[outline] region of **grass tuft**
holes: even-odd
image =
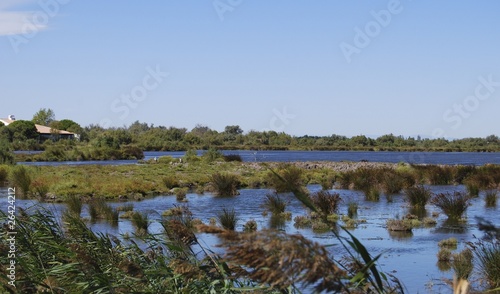
[[[238,220],[238,218],[234,208],[230,210],[225,208],[223,208],[223,210],[217,215],[217,219],[219,223],[224,229],[234,231],[236,227]]]
[[[435,205],[443,211],[447,215],[450,220],[459,220],[463,215],[465,213],[470,202],[470,198],[467,194],[455,191],[454,193],[441,193],[436,195],[431,199],[431,203]]]
[[[231,196],[238,195],[238,191],[239,181],[236,175],[231,174],[227,173],[217,173],[212,174],[211,179],[211,185],[214,190],[215,194],[219,196]]]
[[[430,199],[432,195],[432,192],[428,189],[426,188],[422,185],[419,185],[405,189],[405,195],[406,199],[412,207],[417,208],[425,208],[425,206]]]

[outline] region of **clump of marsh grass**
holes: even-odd
[[[422,185],[416,185],[418,186],[410,187],[404,190],[406,199],[412,207],[417,208],[425,208],[425,206],[430,199],[432,195],[432,192],[428,189],[426,188]]]
[[[294,218],[294,227],[299,228],[306,228],[311,227],[312,223],[311,219],[309,217],[300,215]]]
[[[431,203],[439,208],[447,215],[450,220],[459,220],[463,215],[465,213],[470,202],[470,198],[467,194],[455,191],[454,193],[440,193],[436,195],[431,199]]]
[[[187,201],[186,198],[187,192],[188,192],[187,188],[175,188],[174,191],[175,197],[176,195],[176,200],[179,201],[183,202]]]
[[[359,205],[356,201],[349,200],[348,204],[347,213],[348,213],[347,215],[351,218],[355,217],[357,214],[357,212]]]
[[[498,191],[495,189],[490,189],[485,192],[485,201],[486,207],[496,207],[497,203],[497,197]]]
[[[89,213],[91,217],[91,220],[94,221],[98,219],[104,219],[114,224],[116,224],[118,221],[119,216],[119,212],[115,209],[108,205],[103,198],[95,198],[88,202],[89,208]]]
[[[25,166],[21,165],[17,165],[10,169],[9,180],[12,186],[16,187],[16,194],[19,190],[23,196],[27,196],[30,190],[30,187],[32,182],[32,178],[30,174],[28,169]]]
[[[270,212],[275,216],[277,216],[285,212],[286,206],[287,206],[287,202],[276,193],[270,193],[266,194],[263,206],[266,210]]]
[[[135,212],[131,214],[131,216],[130,220],[136,231],[136,234],[142,236],[147,234],[148,233],[149,221],[147,214],[138,212]]]
[[[135,206],[131,203],[129,204],[125,204],[117,207],[116,210],[120,212],[124,212],[133,211],[134,207]]]
[[[448,185],[452,183],[454,176],[453,170],[454,171],[453,167],[447,166],[429,165],[425,167],[425,171],[424,173],[428,180],[429,184],[434,185]]]
[[[452,268],[454,269],[455,275],[459,280],[467,280],[469,277],[473,269],[473,262],[472,264],[473,255],[472,251],[468,248],[467,248],[460,252],[461,253],[452,254]]]
[[[451,238],[445,239],[442,240],[438,242],[438,246],[441,247],[446,247],[454,250],[455,249],[456,249],[458,244],[458,240],[456,238],[452,237]]]
[[[438,252],[437,257],[439,262],[450,262],[452,257],[452,253],[450,249],[445,247],[441,247],[439,251]]]
[[[242,266],[248,270],[242,272],[242,276],[268,285],[273,289],[284,291],[298,283],[306,285],[314,285],[316,292],[339,292],[346,289],[343,280],[345,272],[339,268],[335,262],[331,260],[328,253],[324,247],[299,235],[289,235],[282,232],[266,230],[250,234],[231,235],[230,240],[227,244],[225,259]],[[281,254],[285,252],[290,254]]]
[[[431,226],[435,226],[437,223],[437,221],[433,218],[429,217],[425,217],[424,216],[423,221],[424,226],[431,227]]]
[[[80,216],[82,209],[83,205],[82,201],[80,197],[75,195],[69,195],[66,199],[66,204],[69,212],[74,214],[78,216]]]
[[[175,176],[171,175],[164,176],[162,180],[165,187],[170,190],[171,189],[178,187],[180,185],[178,180]]]
[[[331,193],[327,191],[321,190],[309,196],[312,203],[323,216],[325,219],[329,215],[337,213],[339,205],[341,201],[341,197],[340,197],[339,193]]]
[[[31,182],[31,184],[30,189],[36,197],[42,201],[44,200],[46,196],[49,191],[49,186],[44,179],[36,179]]]
[[[238,195],[238,191],[239,181],[236,175],[231,174],[227,173],[217,173],[212,174],[210,184],[213,189],[215,194],[219,196],[231,196]]]
[[[230,210],[225,208],[223,208],[221,212],[217,215],[217,219],[219,223],[224,229],[234,231],[236,227],[238,220],[239,220],[235,211],[234,208]]]
[[[244,224],[243,229],[244,232],[249,233],[257,231],[257,222],[254,220],[249,220]]]
[[[491,289],[500,288],[500,240],[482,240],[472,245],[472,249],[477,260],[477,266],[481,274],[485,279]]]
[[[268,172],[269,183],[271,187],[273,187],[277,193],[292,192],[295,190],[300,190],[303,186],[303,170],[295,165],[289,164],[280,164],[277,171],[272,170]]]
[[[172,209],[174,213],[170,214],[162,223],[165,232],[169,239],[182,248],[189,246],[196,243],[197,239],[194,233],[195,229],[195,224],[192,213],[187,206],[176,206]]]
[[[376,188],[372,188],[364,192],[365,194],[365,198],[367,201],[371,201],[376,202],[380,200],[380,191]]]
[[[386,222],[387,229],[390,231],[398,231],[407,232],[412,231],[413,225],[412,227],[411,220],[403,219],[388,219]]]

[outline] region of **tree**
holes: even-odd
[[[53,121],[55,120],[55,114],[53,110],[49,108],[48,109],[42,108],[33,116],[32,121],[36,124],[47,126]]]
[[[224,132],[229,134],[232,135],[238,135],[243,133],[243,131],[240,127],[239,125],[229,125],[225,127],[225,131]]]
[[[82,127],[77,123],[72,120],[68,119],[62,119],[64,120],[57,121],[57,124],[53,126],[59,130],[63,130],[79,134],[83,131]]]
[[[25,120],[17,120],[7,126],[11,134],[11,141],[22,141],[30,139],[38,139],[39,135],[34,122]]]
[[[8,141],[3,139],[0,139],[0,164],[13,164],[14,162],[14,156],[12,152],[11,147]]]

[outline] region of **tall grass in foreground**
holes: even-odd
[[[485,193],[485,201],[486,207],[496,207],[497,203],[497,197],[498,191],[495,189],[490,189],[492,190],[487,190]]]
[[[459,220],[463,215],[466,211],[470,203],[470,198],[467,194],[455,191],[454,193],[440,193],[436,195],[431,199],[431,203],[435,205],[443,211],[447,215],[450,220]]]
[[[416,185],[418,186],[410,187],[404,190],[405,196],[410,205],[415,208],[421,208],[419,209],[425,208],[425,206],[430,199],[432,194],[430,190],[426,188],[422,185]]]
[[[83,220],[73,214],[66,214],[63,226],[56,218],[52,212],[39,207],[35,207],[27,213],[20,211],[18,223],[16,227],[16,288],[9,286],[6,270],[10,261],[5,254],[0,254],[0,292],[7,293],[159,293],[239,293],[236,289],[244,287],[265,293],[277,293],[265,285],[259,285],[248,279],[236,278],[236,274],[224,261],[205,250],[195,253],[176,246],[169,241],[152,234],[146,235],[143,240],[145,246],[139,246],[134,242],[125,244],[115,237],[105,234],[96,234],[87,227]],[[0,242],[0,251],[5,252],[9,250],[5,242]],[[2,223],[7,220],[7,215],[0,211],[0,219]],[[7,238],[7,230],[0,230],[1,239]]]
[[[295,165],[289,164],[280,164],[278,168],[277,172],[268,172],[269,185],[274,188],[277,193],[291,192],[297,189],[301,189],[303,185],[303,170]]]

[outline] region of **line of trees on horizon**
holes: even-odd
[[[84,127],[70,119],[56,120],[54,112],[50,109],[42,109],[33,116],[31,121],[19,120],[6,126],[0,123],[0,141],[10,145],[12,150],[45,150],[48,146],[57,145],[64,145],[66,149],[73,145],[84,145],[100,148],[116,149],[125,146],[133,146],[145,151],[184,151],[192,149],[214,149],[281,150],[345,150],[380,151],[468,151],[487,152],[500,151],[500,138],[496,135],[491,135],[484,138],[467,138],[451,140],[440,138],[435,139],[387,134],[374,138],[361,135],[350,137],[335,134],[328,136],[294,136],[283,132],[269,131],[258,131],[252,130],[245,132],[237,125],[229,125],[221,132],[212,129],[207,126],[198,124],[191,131],[185,128],[158,126],[144,122],[136,121],[128,126],[105,128],[94,124]],[[37,141],[35,123],[49,126],[54,129],[65,130],[79,134],[79,140],[50,140],[43,142]]]

